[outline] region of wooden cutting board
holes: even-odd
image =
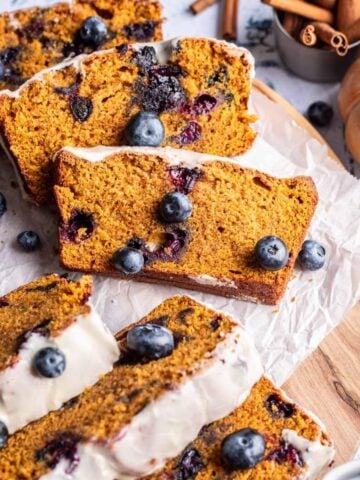
[[[347,316],[338,328],[333,331],[321,344],[317,350],[301,365],[283,387],[290,397],[319,416],[325,424],[330,434],[334,440],[337,452],[336,465],[352,459],[360,445],[360,304],[358,304]],[[329,148],[329,155],[337,162],[341,164],[340,160],[319,133],[300,113],[278,94],[258,80],[255,80],[254,88],[282,107],[301,127],[308,131],[311,135]]]

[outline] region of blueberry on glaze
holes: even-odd
[[[96,46],[100,46],[105,40],[108,33],[108,29],[106,23],[100,18],[95,16],[91,16],[86,19],[82,25],[79,31],[79,35],[83,42],[89,45]]]
[[[7,202],[5,197],[1,192],[0,195],[0,219],[3,216],[7,209]]]
[[[18,245],[22,247],[26,252],[31,252],[35,251],[39,249],[41,245],[41,241],[39,236],[36,232],[32,231],[24,231],[17,236],[17,241]]]
[[[253,467],[258,464],[264,455],[265,449],[265,441],[263,436],[256,430],[249,428],[244,428],[229,435],[224,439],[221,445],[221,460],[226,467],[235,470],[244,470]]]
[[[334,112],[332,107],[326,103],[322,101],[317,101],[309,106],[307,113],[307,115],[312,124],[318,127],[323,127],[329,125],[333,117]]]
[[[125,129],[125,136],[130,146],[142,146],[157,147],[161,145],[165,136],[165,129],[163,124],[159,117],[155,113],[149,112],[140,112],[133,117],[132,117]]]
[[[275,271],[279,270],[283,268],[287,265],[289,258],[289,252],[287,247],[285,243],[279,238],[275,236],[266,236],[258,241],[255,247],[255,256],[257,261],[260,266],[266,270],[271,271]]]
[[[144,266],[145,261],[143,253],[139,250],[134,248],[128,247],[124,247],[115,252],[112,260],[113,266],[122,273],[126,275],[131,275],[136,274],[140,272]]]
[[[47,378],[56,378],[60,376],[64,373],[66,366],[66,360],[64,355],[59,349],[51,347],[47,347],[40,350],[35,356],[33,361],[33,365],[36,372],[41,376]]]
[[[174,349],[175,344],[174,337],[171,331],[161,325],[148,323],[146,324],[136,326],[129,331],[127,335],[127,344],[128,348],[140,356],[148,359],[155,360],[169,356]]]
[[[326,257],[326,251],[324,247],[319,243],[312,240],[308,240],[303,243],[302,248],[300,252],[298,257],[298,261],[300,265],[303,269],[314,271],[321,269],[324,266]]]
[[[9,435],[8,429],[7,428],[4,422],[0,421],[0,450],[4,448],[7,442]]]
[[[192,210],[192,204],[186,195],[179,192],[173,192],[166,195],[162,200],[160,204],[160,215],[162,220],[167,223],[177,223],[182,222],[186,220],[191,216]]]

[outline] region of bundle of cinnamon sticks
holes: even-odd
[[[287,32],[306,46],[311,47],[317,47],[334,50],[339,56],[343,56],[347,54],[349,48],[349,44],[360,40],[360,0],[262,0],[262,2],[273,7],[282,12],[282,24]]]

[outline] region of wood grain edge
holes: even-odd
[[[323,341],[318,349],[307,359],[301,364],[291,378],[285,383],[283,387],[290,397],[319,416],[327,427],[330,435],[334,439],[337,452],[336,465],[351,460],[360,446],[360,374],[360,355],[359,351],[360,339],[359,321],[360,317],[360,304],[358,304],[338,327]]]

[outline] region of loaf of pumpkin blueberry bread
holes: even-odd
[[[49,200],[51,194],[52,172],[52,157],[62,146],[92,147],[99,145],[132,145],[169,146],[228,156],[235,156],[247,150],[253,143],[256,134],[249,125],[255,118],[247,112],[253,71],[253,59],[248,51],[225,42],[202,38],[181,38],[171,41],[149,44],[121,45],[114,49],[77,57],[43,72],[27,82],[15,92],[5,91],[0,94],[0,130],[3,147],[19,172],[24,182],[27,193],[36,203],[41,204]]]
[[[150,480],[275,480],[313,480],[318,478],[333,461],[335,451],[332,442],[324,428],[314,416],[290,400],[281,390],[276,388],[269,379],[263,377],[253,388],[247,400],[230,415],[203,428],[196,440],[192,443],[176,458],[168,462],[164,469],[143,479]]]
[[[78,281],[71,281],[53,274],[34,281],[0,298],[0,446],[4,443],[7,436],[30,422],[39,418],[51,411],[59,408],[66,402],[99,380],[100,376],[112,370],[113,363],[119,359],[119,349],[117,343],[89,302],[92,289],[92,279],[86,276]]]
[[[0,476],[2,480],[84,480],[134,479],[151,473],[164,466],[166,460],[180,454],[187,444],[195,439],[202,427],[229,414],[235,407],[244,401],[262,374],[261,362],[252,342],[236,322],[224,314],[215,311],[187,297],[178,296],[166,300],[139,322],[123,330],[117,337],[121,350],[120,358],[112,371],[101,378],[98,383],[58,410],[29,425],[3,442],[3,448],[0,452]]]
[[[241,166],[234,160],[169,149],[120,148],[102,147],[91,149],[64,149],[56,156],[57,168],[55,195],[60,214],[59,238],[61,262],[67,269],[118,276],[141,281],[158,282],[268,304],[276,304],[283,295],[317,204],[317,190],[310,177],[280,179]],[[258,149],[253,149],[242,157],[250,164]]]
[[[7,88],[12,90],[16,88],[38,72],[61,62],[67,57],[85,53],[90,53],[98,49],[110,48],[125,42],[157,41],[162,39],[162,8],[158,0],[60,0],[56,4],[43,8],[37,7],[5,12],[0,15],[0,89]]]

